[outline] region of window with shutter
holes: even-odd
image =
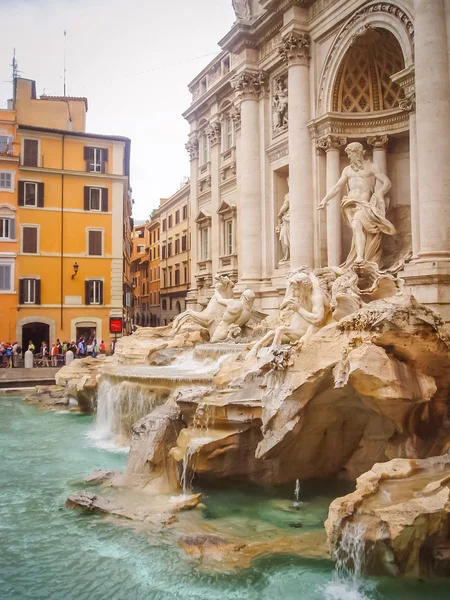
[[[88,230],[88,256],[102,256],[102,231],[96,230]]]
[[[180,212],[178,209],[175,213],[175,223],[178,224],[179,224],[180,220]]]
[[[22,252],[28,254],[37,254],[38,250],[38,228],[34,226],[23,226],[22,231]]]
[[[168,228],[171,228],[173,224],[173,220],[172,215],[169,215],[168,220]]]
[[[0,264],[0,291],[12,291],[12,266],[9,264]]]
[[[181,240],[177,239],[175,241],[175,254],[179,254],[180,250],[180,241]]]
[[[89,172],[102,173],[106,173],[106,164],[108,161],[108,150],[103,148],[89,147],[84,147],[84,158],[86,162],[87,170]]]
[[[176,269],[175,272],[175,285],[179,285],[180,283],[180,273],[179,269]]]
[[[187,218],[187,205],[184,205],[182,211],[183,216],[183,220],[186,220]]]
[[[94,211],[100,211],[101,209],[101,194],[102,190],[99,188],[90,188],[90,197],[89,210]]]
[[[23,166],[33,166],[38,167],[38,161],[39,141],[32,139],[24,139],[23,144],[23,149],[24,153],[22,162]]]
[[[185,234],[183,237],[182,235],[182,251],[186,251],[187,247],[187,238]]]

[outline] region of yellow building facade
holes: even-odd
[[[160,222],[160,287],[161,313],[160,320],[162,326],[172,322],[175,317],[186,309],[186,297],[190,282],[190,262],[191,258],[190,245],[190,184],[186,183],[168,199],[161,199],[156,215]]]
[[[160,296],[160,222],[159,217],[155,216],[146,224],[149,236],[149,300],[150,322],[150,326],[159,326],[161,317]]]
[[[15,142],[16,122],[15,111],[8,109],[0,111],[0,342],[14,341],[15,331],[14,325],[17,308],[16,278],[19,230],[17,203],[17,178],[19,159],[19,145]]]
[[[2,319],[0,337],[16,338],[24,347],[30,338],[37,347],[43,340],[50,344],[57,338],[70,341],[83,337],[110,342],[110,327],[117,330],[111,337],[121,336],[123,323],[128,321],[124,272],[128,260],[131,204],[129,193],[129,173],[130,139],[121,137],[85,133],[86,98],[36,97],[34,81],[17,79],[13,107],[17,119],[14,145],[19,155],[15,185],[16,223],[17,238],[14,277],[14,288],[17,311],[11,310],[8,319]]]

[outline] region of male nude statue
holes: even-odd
[[[219,304],[226,307],[226,310],[220,322],[217,327],[211,340],[213,342],[217,342],[226,340],[230,326],[236,325],[240,327],[244,326],[251,319],[253,306],[255,299],[255,295],[253,291],[247,288],[241,295],[240,299],[232,299],[218,298],[217,300]]]
[[[344,169],[339,180],[328,192],[317,208],[322,210],[332,198],[346,186],[347,195],[343,197],[341,204],[341,210],[344,219],[352,229],[353,235],[351,249],[346,261],[343,266],[348,267],[366,262],[375,262],[381,268],[382,252],[381,248],[382,234],[392,235],[396,234],[395,227],[385,217],[387,201],[386,196],[392,186],[389,179],[381,170],[379,166],[364,158],[363,146],[358,142],[354,142],[347,145],[345,150],[350,160],[350,165]],[[380,182],[380,188],[375,192],[376,181]]]

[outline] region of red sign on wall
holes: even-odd
[[[118,333],[122,332],[123,326],[122,318],[116,317],[110,317],[109,324],[109,329],[110,333]]]

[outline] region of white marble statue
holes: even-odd
[[[287,262],[290,258],[290,209],[289,192],[284,196],[284,201],[278,214],[277,226],[275,231],[278,234],[283,254],[282,258],[279,262]],[[289,187],[289,179],[288,177],[287,182]]]
[[[277,131],[286,127],[288,123],[288,90],[284,80],[281,77],[277,79],[277,88],[273,95],[274,121],[274,130]]]
[[[213,335],[211,342],[217,342],[224,341],[228,338],[228,334],[232,332],[232,337],[236,337],[236,326],[242,327],[248,323],[252,316],[253,312],[253,307],[255,296],[254,292],[250,289],[246,289],[239,299],[235,299],[217,298],[218,303],[226,308],[225,312]]]
[[[289,308],[294,312],[289,326],[281,326],[269,332],[253,346],[249,356],[256,356],[260,348],[270,345],[274,348],[282,344],[302,342],[308,339],[315,333],[331,321],[330,301],[320,281],[313,271],[304,267],[292,272],[288,278],[286,294],[280,309]],[[307,326],[305,333],[305,321]]]
[[[233,9],[238,20],[246,20],[250,19],[252,15],[251,16],[250,0],[232,0]]]
[[[208,304],[204,310],[200,312],[189,309],[177,316],[174,320],[172,327],[174,332],[178,332],[183,324],[192,322],[208,329],[211,335],[225,312],[223,306],[220,300],[228,298],[232,298],[234,283],[226,276],[216,275],[215,280],[214,293]]]
[[[331,188],[318,206],[319,210],[324,208],[331,199],[344,189],[346,193],[341,201],[341,209],[344,219],[351,228],[353,233],[351,249],[346,261],[343,266],[350,267],[354,264],[361,264],[365,262],[374,262],[381,268],[382,254],[381,243],[383,234],[392,235],[396,234],[395,227],[386,218],[387,200],[386,195],[392,186],[389,179],[382,171],[379,166],[364,158],[363,146],[358,141],[348,144],[345,150],[350,160],[350,165],[344,169],[338,182]],[[375,191],[375,186],[377,181],[381,184],[379,190]]]

